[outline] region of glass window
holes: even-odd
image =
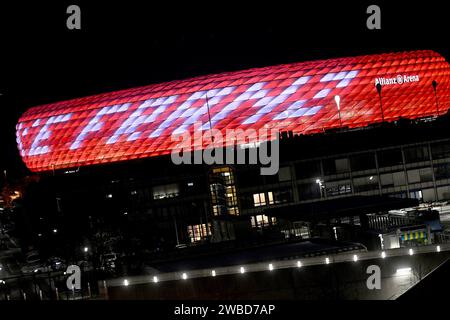
[[[327,175],[332,175],[342,173],[349,172],[349,162],[348,158],[340,158],[338,159],[327,159],[323,160],[323,164],[324,174]]]
[[[352,191],[351,184],[350,180],[343,180],[341,181],[336,181],[326,182],[325,185],[327,193],[327,196],[333,196],[351,193]]]
[[[316,177],[321,176],[320,161],[304,161],[306,162],[301,162],[297,164],[296,164],[295,168],[297,177],[297,179],[302,179]]]
[[[436,180],[447,179],[449,179],[450,177],[450,163],[442,163],[444,164],[439,164],[434,166],[434,172]]]
[[[378,189],[378,180],[377,176],[373,175],[373,176],[360,177],[356,178],[353,179],[354,189],[355,187],[355,192],[362,192],[367,191],[374,190]]]
[[[266,227],[270,225],[269,220],[271,220],[272,225],[276,224],[276,218],[274,217],[270,218],[266,215],[257,215],[251,217],[251,223],[252,227],[256,228],[259,227]]]
[[[425,144],[421,146],[417,146],[409,147],[404,149],[405,161],[406,163],[410,163],[424,161],[429,160],[429,155],[428,148]]]
[[[446,141],[444,142],[440,142],[431,144],[431,148],[432,156],[433,159],[441,159],[450,157],[450,141]]]
[[[400,165],[403,163],[401,151],[400,149],[391,149],[387,150],[382,150],[377,152],[377,158],[379,167],[384,167]]]
[[[362,154],[356,155],[350,157],[350,159],[351,167],[353,171],[368,170],[376,168],[375,157],[374,153],[366,153]]]
[[[187,227],[188,234],[190,239],[191,243],[197,242],[203,240],[209,235],[211,235],[211,224],[208,224],[208,231],[206,225],[207,224],[199,224],[197,225],[191,225]]]
[[[256,193],[258,194],[253,194],[254,207],[262,206],[266,205],[265,194],[263,193]]]
[[[170,198],[175,197],[179,195],[179,191],[178,184],[169,184],[167,185],[157,186],[153,187],[153,197],[155,200],[158,199]]]
[[[321,190],[320,185],[314,182],[312,183],[299,184],[299,195],[301,200],[305,200],[312,199],[321,198]]]

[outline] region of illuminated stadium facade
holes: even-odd
[[[169,154],[178,142],[171,140],[172,135],[193,131],[194,124],[200,122],[204,131],[211,127],[225,133],[226,129],[270,128],[281,131],[291,131],[295,134],[308,134],[341,127],[356,128],[383,121],[393,121],[402,118],[412,119],[445,114],[450,100],[450,66],[443,57],[433,51],[415,51],[401,53],[383,54],[296,63],[199,77],[97,95],[30,108],[21,118],[17,126],[17,143],[23,160],[31,171],[39,172],[150,157]],[[382,84],[381,97],[377,89],[376,84]],[[234,141],[224,140],[224,145],[234,145]],[[208,140],[201,145],[193,148],[206,148]],[[433,91],[433,80],[438,84],[437,91]],[[338,106],[336,96],[340,97]]]
[[[391,231],[374,229],[379,214],[386,215],[388,210],[408,207],[423,202],[450,200],[450,142],[448,109],[450,105],[450,66],[443,57],[431,50],[372,55],[290,64],[200,77],[98,95],[30,108],[21,118],[17,126],[17,142],[22,159],[31,171],[51,173],[42,175],[29,211],[51,212],[57,197],[58,219],[66,219],[64,232],[76,237],[100,230],[130,234],[130,238],[138,238],[145,249],[173,248],[177,245],[245,239],[261,236],[309,238],[316,237],[361,242],[369,247],[371,241],[361,240],[360,231],[378,234]],[[196,122],[201,122],[204,130],[248,129],[273,128],[281,132],[279,173],[262,177],[258,165],[174,165],[168,155],[177,143],[172,141],[170,135],[193,131]],[[426,227],[415,221],[408,231],[423,235],[418,241],[434,238]],[[29,234],[45,234],[45,230],[38,229]],[[410,239],[406,231],[402,239]],[[61,228],[55,219],[55,228]],[[225,141],[227,146],[235,141]]]

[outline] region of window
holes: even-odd
[[[276,224],[276,219],[275,217],[269,218],[268,216],[264,215],[257,215],[251,217],[251,223],[252,227],[256,228],[259,227],[266,227],[270,225],[269,220],[271,220],[272,225],[275,224]]]
[[[405,173],[402,171],[399,172],[395,172],[391,173],[381,174],[380,177],[381,186],[383,187],[387,187],[402,186],[406,184]]]
[[[313,178],[311,177],[321,176],[320,163],[319,161],[306,161],[298,164],[295,167],[297,178],[298,179]]]
[[[290,167],[281,167],[278,172],[278,177],[280,182],[286,181],[290,181],[291,179],[291,172]]]
[[[325,175],[332,175],[342,173],[349,172],[349,162],[348,158],[340,158],[338,159],[327,159],[323,160],[323,164],[324,172]]]
[[[434,172],[436,180],[447,179],[449,179],[450,177],[450,163],[442,163],[444,164],[439,164],[434,166]]]
[[[177,184],[167,184],[169,185],[165,185],[153,187],[153,197],[155,200],[159,199],[170,198],[175,197],[179,195],[179,191],[178,186]]]
[[[432,172],[431,168],[423,168],[419,169],[409,170],[407,171],[408,177],[408,182],[411,183],[427,182],[432,181],[433,177],[432,176]]]
[[[314,182],[311,183],[299,184],[299,195],[302,201],[303,200],[321,198],[322,191],[318,183]]]
[[[371,176],[370,176],[355,178],[353,180],[355,191],[356,192],[362,192],[379,189],[378,188],[378,180],[377,176],[373,175]]]
[[[342,181],[330,181],[325,183],[327,194],[329,196],[333,196],[351,193],[352,192],[350,180],[344,180]]]
[[[433,161],[435,159],[441,159],[450,157],[450,141],[444,141],[446,142],[442,142],[431,144],[431,149]]]
[[[421,201],[422,201],[423,197],[422,192],[421,190],[414,190],[409,192],[409,198],[416,199],[417,199]]]
[[[417,146],[409,147],[404,149],[405,161],[406,163],[410,163],[424,161],[429,160],[429,156],[428,147],[425,145],[421,146]]]
[[[199,224],[197,225],[191,225],[187,227],[188,234],[190,239],[191,243],[197,242],[206,239],[207,235],[211,235],[211,224],[208,224],[208,231],[206,225],[207,224]]]
[[[269,191],[271,192],[267,192],[267,196],[266,197],[266,193],[261,193],[253,194],[253,198],[254,206],[255,207],[263,206],[269,204],[274,204],[274,201],[273,192]]]
[[[288,187],[287,188],[283,188],[276,190],[273,191],[273,196],[275,205],[276,204],[283,203],[287,203],[292,202],[293,199],[292,194],[292,189]]]
[[[351,167],[353,171],[357,171],[374,169],[376,168],[375,157],[374,153],[363,153],[365,154],[360,154],[352,156],[350,159]]]
[[[387,150],[382,150],[377,152],[377,156],[378,162],[379,167],[386,167],[400,165],[404,162],[403,161],[401,151],[400,149],[391,149]]]

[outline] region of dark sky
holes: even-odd
[[[108,91],[204,74],[277,64],[343,56],[418,49],[434,49],[450,59],[449,27],[450,14],[444,4],[431,1],[420,4],[410,1],[375,2],[361,1],[353,3],[346,1],[313,1],[309,4],[275,1],[271,4],[262,1],[254,2],[211,1],[204,3],[163,1],[164,5],[149,4],[157,1],[85,1],[73,0],[48,3],[41,1],[0,3],[0,59],[1,63],[0,82],[0,147],[0,169],[8,169],[13,176],[25,172],[15,144],[15,125],[20,114],[28,108],[40,104]],[[367,30],[366,25],[366,7],[371,4],[378,4],[382,11],[382,30]],[[68,30],[66,26],[66,7],[71,4],[78,4],[81,8],[82,31]]]

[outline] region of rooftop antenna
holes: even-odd
[[[433,80],[432,83],[433,88],[435,96],[436,101],[437,115],[439,118],[439,106],[437,94],[437,86],[438,84],[436,80]]]
[[[382,118],[382,122],[384,122],[384,115],[382,103],[382,96],[381,94],[382,90],[382,86],[379,82],[376,84],[376,88],[379,96],[380,104],[380,106]]]
[[[207,90],[205,95],[206,101],[206,103],[208,116],[209,122],[210,131],[211,139],[213,144],[213,148],[215,148],[214,142],[214,138],[212,132],[212,124],[211,120],[209,104],[208,95],[207,96],[208,92]]]

